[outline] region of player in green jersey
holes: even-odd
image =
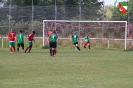
[[[20,30],[20,32],[17,36],[17,52],[19,52],[19,47],[21,46],[24,53],[24,34],[22,32],[24,31]]]
[[[71,37],[72,38],[72,42],[79,51],[80,51],[80,49],[78,45],[78,38],[79,38],[77,34],[74,32]]]
[[[87,45],[90,50],[90,38],[87,36],[83,38],[83,46],[86,50],[86,47]]]
[[[55,31],[54,30],[52,34],[50,34],[49,39],[50,52],[50,56],[55,56],[56,54],[57,41],[57,36]]]

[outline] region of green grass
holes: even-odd
[[[49,54],[49,50],[47,49],[32,49],[31,53],[9,53],[9,49],[0,49],[0,88],[133,88],[133,51],[128,52],[130,51],[110,50],[82,50],[81,52],[77,51],[74,49],[58,49],[58,52],[56,57],[50,57]]]

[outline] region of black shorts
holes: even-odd
[[[74,42],[76,43],[72,43],[76,46],[77,43],[78,45],[78,42]]]
[[[24,43],[18,43],[17,46],[20,47],[20,45],[23,49],[24,47]]]
[[[50,49],[51,48],[56,48],[57,47],[57,43],[55,42],[49,42]]]

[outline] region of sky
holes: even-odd
[[[104,0],[105,3],[105,5],[114,5],[114,3],[116,0],[108,0]],[[117,2],[126,1],[128,0],[117,0],[117,1]],[[99,0],[99,1],[103,1],[103,0]]]

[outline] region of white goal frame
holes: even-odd
[[[100,22],[103,23],[101,22],[106,23],[113,23],[111,22],[116,23],[125,23],[125,37],[124,42],[125,40],[125,47],[124,48],[126,51],[127,47],[127,21],[82,21],[68,20],[43,20],[43,46],[45,46],[45,30],[44,32],[45,28],[45,22],[79,22],[79,30],[80,28],[80,23],[83,22],[89,22],[87,23],[92,22],[90,23],[94,22],[92,23],[96,22]]]

